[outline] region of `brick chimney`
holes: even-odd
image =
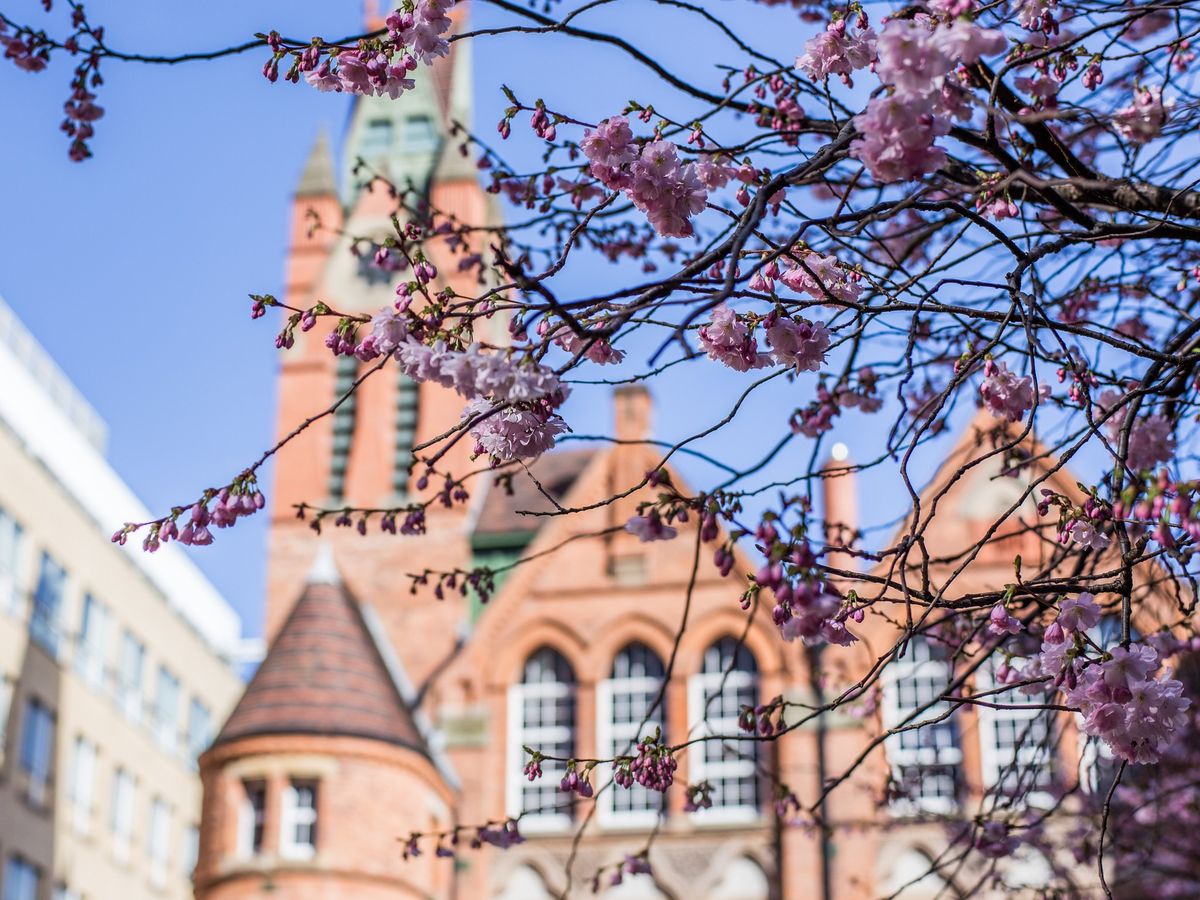
[[[844,445],[839,444],[834,446],[834,454],[826,461],[821,471],[826,542],[831,547],[847,547],[853,539],[858,526],[857,479],[853,464]],[[829,566],[849,570],[857,569],[857,560],[848,553],[833,550],[827,557]]]
[[[652,402],[649,391],[641,385],[618,386],[614,394],[614,436],[618,442],[639,442],[649,439]]]

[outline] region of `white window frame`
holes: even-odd
[[[165,886],[168,879],[171,817],[169,805],[161,798],[156,796],[151,800],[147,838],[147,850],[149,879],[152,885],[160,888]]]
[[[938,679],[950,684],[952,669],[947,661],[934,658],[928,650],[923,651],[929,658],[915,659],[919,648],[932,646],[928,639],[917,636],[909,640],[905,657],[890,662],[885,668],[883,682],[883,723],[886,730],[898,727],[919,707],[903,707],[899,706],[898,683],[907,678],[945,676]],[[961,735],[955,715],[951,714],[949,720],[955,727],[956,743],[948,748],[903,748],[900,734],[889,735],[885,741],[885,748],[894,779],[901,783],[904,767],[946,767],[959,769],[958,782],[961,790],[963,757]],[[908,815],[923,813],[946,814],[954,812],[959,807],[959,798],[922,796],[894,800],[891,806],[893,814]],[[946,704],[943,700],[924,711],[916,721],[931,720],[942,713]]]
[[[660,719],[665,709],[665,696],[656,714],[640,731],[636,731],[637,722],[614,723],[613,716],[616,696],[620,693],[657,695],[662,688],[662,679],[650,677],[626,678],[610,677],[598,683],[596,690],[597,729],[597,756],[604,758],[631,754],[639,740],[662,726]],[[601,826],[614,829],[626,828],[637,829],[652,828],[664,814],[662,803],[663,795],[640,786],[636,783],[627,789],[614,785],[602,793],[598,799],[597,815]],[[655,808],[618,810],[615,805],[618,792],[638,792],[637,796],[655,802]],[[613,774],[613,767],[609,764],[597,767],[596,786],[606,784]],[[635,645],[626,645],[619,653],[628,652]]]
[[[180,858],[182,874],[190,880],[198,863],[200,838],[200,830],[198,825],[192,824],[186,827],[183,834],[183,840]]]
[[[71,775],[71,802],[73,827],[76,834],[86,837],[91,832],[94,797],[95,767],[97,751],[96,744],[79,735],[74,742]]]
[[[212,714],[207,704],[198,697],[193,696],[189,703],[189,707],[186,738],[187,745],[186,750],[189,763],[195,768],[198,764],[198,757],[210,744],[212,740]]]
[[[254,834],[256,827],[260,828],[264,839],[267,807],[267,782],[260,777],[241,781],[242,796],[239,804],[237,844],[238,856],[243,859],[252,859],[261,855],[265,845],[261,841],[258,847],[254,847]],[[256,807],[251,798],[253,787],[261,798],[261,805]]]
[[[733,692],[749,687],[757,698],[759,689],[757,669],[753,672],[735,668],[726,672],[697,672],[690,676],[688,682],[689,737],[693,739],[716,735],[731,736],[741,734],[737,716],[706,716],[705,694],[723,690]],[[692,743],[688,751],[689,782],[696,784],[706,781],[713,782],[723,779],[759,779],[755,760],[739,758],[717,761],[705,760],[706,741]],[[697,823],[712,824],[734,824],[758,822],[762,817],[761,805],[736,804],[718,806],[714,797],[714,806],[693,812],[692,817]],[[705,656],[719,644],[719,639],[707,648]],[[752,748],[754,743],[746,740],[746,745]],[[743,648],[743,652],[749,653],[749,648]]]
[[[981,773],[984,787],[989,790],[996,788],[1005,770],[1017,773],[1023,784],[1028,784],[1028,774],[1033,766],[1046,768],[1050,786],[1054,783],[1056,758],[1054,740],[1055,715],[1053,711],[1033,708],[1010,708],[1001,710],[988,706],[976,705],[980,750]],[[984,699],[989,703],[1022,706],[1052,701],[1052,696],[1027,696],[1015,687],[1001,693],[990,694]],[[1005,797],[1009,803],[1019,803],[1037,808],[1050,808],[1055,800],[1048,790],[1025,790],[1019,798],[1002,793],[995,795],[997,800]],[[1012,722],[1021,741],[1020,745],[1011,749],[998,747],[999,725],[1005,721]],[[992,661],[988,661],[977,670],[978,693],[997,689],[992,670]],[[1048,745],[1029,740],[1031,723],[1043,716],[1050,741]]]
[[[168,753],[177,753],[180,747],[180,729],[179,716],[182,691],[180,679],[165,664],[160,664],[157,671],[153,705],[155,738],[160,747]]]
[[[22,614],[21,566],[24,541],[24,531],[19,522],[4,509],[0,507],[0,609],[15,615]]]
[[[507,733],[509,737],[508,759],[507,798],[507,813],[514,818],[522,813],[524,787],[528,782],[523,773],[524,764],[528,761],[523,746],[534,747],[565,743],[574,747],[576,738],[578,707],[576,702],[574,716],[576,727],[560,725],[525,728],[523,713],[526,699],[534,697],[541,699],[554,698],[572,695],[577,689],[577,682],[526,683],[522,680],[508,688]],[[521,830],[526,833],[549,833],[566,831],[572,826],[573,817],[569,811],[555,812],[531,812],[521,818]],[[546,760],[543,764],[543,783],[555,786],[565,772],[564,764]]]
[[[116,696],[117,702],[125,718],[134,725],[141,722],[144,710],[144,685],[146,654],[145,645],[127,628],[122,635],[117,674]],[[130,663],[136,658],[136,671]]]
[[[111,817],[111,825],[114,858],[121,863],[127,863],[131,857],[133,838],[133,824],[136,795],[136,785],[133,775],[125,768],[118,768],[114,774]]]
[[[315,837],[317,833],[319,794],[319,783],[317,779],[307,778],[295,778],[290,780],[283,792],[280,821],[280,853],[283,858],[293,860],[311,860],[316,854]],[[299,786],[311,787],[312,806],[300,806],[299,801]],[[296,831],[298,826],[312,826],[310,833],[314,839],[308,842],[296,841]]]
[[[109,632],[112,620],[107,607],[90,593],[84,595],[75,653],[76,669],[92,689],[103,690],[105,681]]]

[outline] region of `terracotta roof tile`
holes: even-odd
[[[273,642],[266,656],[216,740],[217,744],[247,737],[269,734],[309,734],[359,736],[403,745],[428,753],[410,711],[394,684],[354,600],[340,584],[309,583]]]

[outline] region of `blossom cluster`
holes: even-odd
[[[416,85],[410,75],[421,63],[428,64],[449,53],[449,43],[445,36],[452,24],[447,12],[457,0],[417,0],[410,10],[397,9],[386,18],[388,41],[372,43],[362,42],[357,49],[339,50],[322,59],[320,42],[316,41],[297,55],[296,64],[286,77],[294,82],[302,72],[306,81],[319,90],[396,98]],[[276,54],[264,65],[264,75],[273,82],[278,76],[279,62],[285,52],[277,35],[273,34],[268,42]]]
[[[812,80],[823,80],[831,75],[838,75],[847,86],[852,85],[851,75],[854,71],[865,68],[874,60],[876,51],[876,35],[873,29],[866,27],[865,18],[860,21],[858,29],[851,31],[846,18],[837,18],[830,22],[826,29],[806,42],[804,54],[796,59],[795,65]]]
[[[637,755],[632,759],[622,759],[617,761],[614,769],[613,780],[619,786],[627,788],[636,783],[650,790],[665,792],[673,782],[677,761],[669,748],[661,742],[661,734],[644,737],[637,745]]]
[[[769,559],[755,574],[755,583],[773,592],[776,601],[772,611],[772,619],[785,641],[791,642],[799,638],[806,644],[830,643],[847,646],[858,640],[845,626],[846,618],[862,621],[862,610],[849,610],[821,577],[816,567],[816,559],[806,539],[789,544],[783,542],[772,522],[762,522],[754,537]]]
[[[1182,684],[1167,670],[1162,678],[1157,677],[1162,667],[1157,649],[1144,642],[1116,647],[1104,653],[1101,660],[1087,659],[1085,634],[1100,623],[1101,612],[1092,595],[1085,593],[1063,602],[1057,617],[1045,630],[1039,654],[1020,673],[1021,679],[1050,679],[1053,687],[1060,690],[1069,704],[1080,710],[1083,731],[1104,741],[1117,758],[1140,764],[1157,762],[1176,731],[1183,723],[1190,701],[1182,696]],[[1043,690],[1041,683],[1022,688],[1027,694]]]
[[[832,429],[835,418],[846,408],[856,408],[866,413],[877,412],[883,405],[877,391],[877,377],[871,367],[865,367],[857,373],[857,383],[853,388],[843,381],[831,389],[823,383],[817,385],[816,398],[804,407],[797,409],[791,417],[790,424],[793,432],[814,438]]]
[[[213,528],[230,528],[242,518],[254,514],[265,507],[265,497],[257,488],[252,475],[246,475],[231,485],[208,493],[188,509],[177,508],[172,515],[152,524],[142,544],[143,550],[154,553],[163,544],[175,540],[184,545],[207,546],[214,542]],[[128,536],[141,526],[127,524],[112,535],[112,542],[124,545]],[[188,516],[182,527],[178,524],[185,512]]]
[[[841,266],[835,257],[813,251],[799,251],[793,248],[783,260],[784,266],[780,266],[778,261],[772,260],[763,265],[748,282],[749,289],[766,293],[775,292],[775,281],[780,281],[796,292],[807,294],[818,301],[827,302],[832,298],[850,303],[857,302],[861,292],[859,282],[862,276],[858,272]]]
[[[878,37],[876,72],[890,91],[869,100],[865,111],[852,120],[860,135],[851,145],[851,155],[865,163],[876,180],[883,183],[907,180],[937,171],[947,158],[935,141],[949,132],[951,119],[967,120],[970,116],[970,95],[955,63],[972,64],[984,56],[1001,53],[1008,44],[1002,33],[959,18],[943,23],[923,15],[912,19],[891,19]]]
[[[645,142],[639,150],[627,119],[621,115],[604,120],[594,129],[588,130],[580,143],[580,148],[589,161],[589,173],[609,189],[623,192],[646,217],[657,233],[663,236],[686,237],[693,233],[692,218],[706,207],[709,191],[721,188],[734,176],[748,181],[755,176],[753,169],[739,168],[712,158],[685,163],[680,159],[678,145],[662,139]]]
[[[1041,400],[1048,398],[1050,394],[1050,386],[1042,384],[1035,393],[1032,376],[1020,376],[1009,370],[1005,362],[988,359],[984,367],[984,378],[980,388],[980,395],[986,407],[995,417],[1012,422],[1018,421]]]
[[[1129,467],[1135,470],[1151,469],[1170,460],[1174,455],[1176,446],[1171,419],[1162,413],[1153,413],[1137,420],[1130,426],[1126,461]],[[1106,390],[1099,398],[1100,413],[1116,410],[1106,420],[1106,431],[1114,446],[1118,446],[1128,415],[1128,409],[1122,405],[1123,396],[1115,390]]]
[[[487,352],[476,342],[461,350],[451,350],[442,340],[426,345],[410,333],[409,318],[404,310],[384,308],[371,319],[371,331],[353,351],[361,360],[386,355],[394,356],[407,376],[418,382],[433,382],[455,390],[469,402],[463,414],[476,441],[475,452],[499,463],[535,457],[554,447],[556,438],[568,428],[556,411],[570,392],[555,373],[540,364],[500,352]]]
[[[775,364],[784,365],[797,371],[819,372],[831,343],[831,336],[825,324],[802,318],[795,319],[773,312],[762,320],[770,353],[760,351],[755,335],[744,320],[723,303],[714,309],[710,322],[698,329],[698,339],[710,359],[716,360],[737,371],[745,371]]]
[[[552,333],[554,344],[574,356],[582,353],[584,358],[597,365],[618,364],[624,359],[626,353],[613,347],[608,339],[600,337],[585,337],[578,334],[566,324],[561,325],[551,331],[552,326],[544,319],[538,323],[538,334]]]
[[[1134,144],[1146,144],[1160,135],[1174,101],[1163,101],[1161,86],[1135,88],[1133,102],[1116,111],[1113,116],[1113,124],[1122,137]]]
[[[677,529],[664,523],[658,511],[652,508],[646,514],[633,516],[624,524],[625,531],[638,537],[641,542],[649,542],[674,539],[678,533]]]
[[[1194,541],[1200,540],[1200,506],[1195,495],[1200,489],[1198,481],[1174,481],[1164,468],[1157,472],[1146,475],[1142,481],[1135,480],[1112,505],[1112,515],[1125,522],[1131,538],[1136,539],[1149,531],[1150,537],[1165,547],[1176,547],[1179,543],[1173,530],[1177,529]]]
[[[0,46],[4,51],[4,58],[9,60],[20,69],[30,72],[38,72],[45,68],[49,60],[49,51],[47,45],[39,43],[34,35],[11,35],[7,33],[8,27],[6,22],[0,18]]]

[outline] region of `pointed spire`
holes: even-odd
[[[319,544],[306,580],[306,584],[312,585],[325,584],[323,585],[341,586],[342,580],[336,562],[331,544],[326,540],[321,540]]]
[[[328,135],[322,127],[310,153],[295,193],[296,196],[330,196],[336,194],[336,180]]]

